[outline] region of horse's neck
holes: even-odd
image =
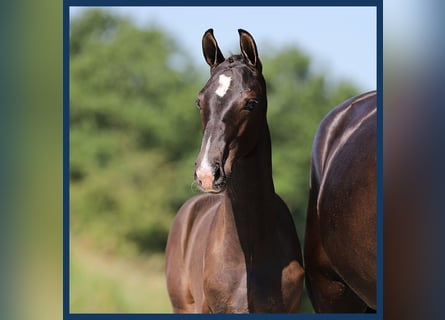
[[[230,216],[226,218],[233,222],[244,251],[252,252],[252,245],[261,246],[262,242],[267,240],[267,235],[277,220],[276,215],[275,192],[272,177],[270,136],[267,124],[265,124],[266,128],[255,149],[249,156],[236,161],[233,166],[232,176],[225,194],[225,214]]]

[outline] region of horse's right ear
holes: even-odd
[[[224,57],[219,48],[216,40],[213,34],[213,29],[209,29],[204,33],[202,41],[202,46],[204,57],[206,61],[212,69],[214,68],[222,62],[224,61]]]

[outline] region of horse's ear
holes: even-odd
[[[202,46],[204,57],[206,61],[212,69],[224,61],[224,57],[219,48],[216,40],[213,34],[213,29],[209,29],[204,33],[202,41]]]
[[[262,68],[261,62],[260,61],[258,55],[256,44],[252,36],[246,31],[242,29],[238,29],[238,30],[240,37],[240,45],[242,54],[246,62],[261,72]]]

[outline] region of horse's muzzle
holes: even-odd
[[[199,166],[195,171],[195,180],[202,191],[212,193],[219,193],[225,190],[226,184],[226,177],[223,170],[219,164],[216,164],[210,167],[205,167]]]

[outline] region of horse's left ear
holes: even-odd
[[[213,33],[213,29],[208,29],[203,36],[202,40],[202,44],[203,54],[207,63],[208,63],[211,68],[211,70],[221,63],[225,60],[223,55],[218,45]]]
[[[246,31],[242,29],[238,29],[238,30],[240,37],[240,46],[242,54],[246,62],[261,72],[262,70],[262,66],[258,56],[258,52],[257,49],[256,44],[252,36]]]

